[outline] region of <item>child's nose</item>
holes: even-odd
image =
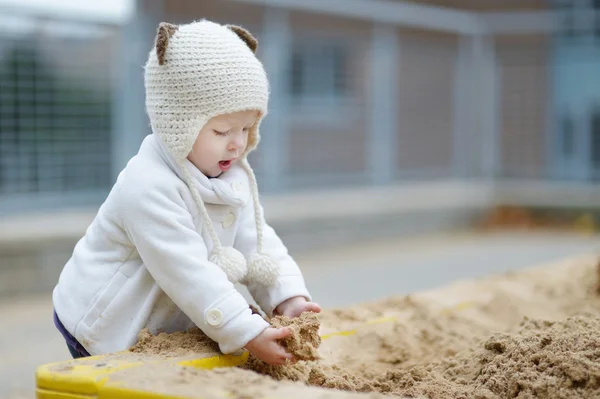
[[[233,150],[238,150],[244,147],[246,143],[245,141],[246,141],[245,137],[242,136],[244,135],[235,135],[233,139],[230,144],[230,149]]]

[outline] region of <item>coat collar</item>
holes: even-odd
[[[243,168],[237,163],[217,178],[208,178],[186,158],[180,165],[169,152],[167,148],[160,138],[154,134],[150,134],[144,139],[140,149],[141,154],[152,152],[157,153],[160,157],[179,178],[183,181],[183,176],[182,167],[186,167],[192,175],[195,185],[199,192],[204,202],[212,204],[228,205],[238,207],[243,207],[250,198],[248,182],[248,178]]]

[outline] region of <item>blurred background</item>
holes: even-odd
[[[0,0],[0,320],[0,395],[31,395],[33,366],[69,356],[52,324],[50,293],[77,240],[81,238],[118,175],[150,130],[144,107],[143,68],[160,22],[184,23],[203,18],[244,26],[259,39],[258,56],[266,67],[271,83],[270,111],[261,128],[262,142],[250,158],[257,174],[267,217],[304,268],[309,287],[324,306],[339,306],[427,288],[459,279],[519,268],[583,252],[596,251],[600,169],[600,0],[301,0],[104,0],[100,3],[71,0]]]

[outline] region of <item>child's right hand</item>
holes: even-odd
[[[294,356],[286,351],[277,341],[278,339],[282,339],[288,336],[293,332],[289,327],[279,328],[275,328],[269,327],[262,332],[255,338],[247,343],[245,347],[252,354],[263,361],[272,365],[284,365],[288,359],[291,363],[295,362]]]

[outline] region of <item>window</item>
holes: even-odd
[[[562,139],[562,152],[565,157],[568,158],[572,156],[574,152],[574,126],[572,117],[566,114],[562,119],[561,123]]]
[[[570,42],[580,38],[600,37],[600,0],[585,0],[581,1],[573,0],[561,0],[554,2],[555,8],[559,15],[559,23],[562,28],[560,36]]]
[[[593,8],[592,12],[594,15],[594,34],[597,39],[600,39],[600,0],[593,0],[592,5]]]
[[[292,52],[290,70],[290,93],[294,102],[338,102],[348,96],[348,84],[347,80],[348,58],[346,47],[342,44],[335,42],[312,40],[308,42],[295,43]]]
[[[560,26],[562,27],[561,36],[567,39],[571,39],[575,37],[577,33],[576,7],[573,3],[573,1],[568,0],[564,0],[556,3],[555,7],[556,11],[560,14]]]
[[[592,165],[595,171],[600,169],[600,102],[594,105],[590,120],[591,152],[590,157]]]

